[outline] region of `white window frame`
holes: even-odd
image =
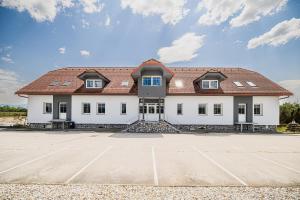
[[[101,79],[86,79],[86,88],[101,88],[103,87],[103,80]],[[95,81],[96,83],[96,81],[100,81],[101,83],[102,84],[98,87],[96,87]],[[92,81],[93,85],[92,83],[92,87],[89,87],[87,83],[89,82],[87,81]]]
[[[202,80],[202,89],[218,89],[219,87],[219,81],[217,80]],[[217,82],[217,87],[216,88],[212,87],[212,82]],[[209,83],[209,87],[207,88],[204,87],[204,82],[208,82]]]
[[[213,114],[216,116],[222,116],[223,114],[223,104],[221,103],[214,103],[213,106]],[[219,114],[215,114],[214,110],[215,112],[215,105],[221,105],[221,113]]]
[[[239,81],[233,81],[234,84],[238,87],[244,87],[244,85]]]
[[[263,104],[258,103],[254,103],[256,104],[253,104],[253,115],[256,116],[263,116]],[[255,105],[259,105],[260,107],[260,114],[255,114],[254,109],[255,111]]]
[[[160,87],[162,84],[162,77],[160,76],[156,76],[144,75],[146,76],[142,76],[142,86],[149,87],[147,86],[152,87]],[[151,84],[149,85],[144,85],[144,78],[150,78],[151,80]],[[153,82],[153,78],[159,78],[160,80],[160,85],[154,85]]]
[[[251,81],[246,81],[247,84],[251,87],[257,87],[257,85]]]
[[[120,114],[123,115],[127,115],[127,103],[123,102],[121,102],[120,105]],[[125,104],[125,108],[126,112],[124,113],[122,113],[122,105]]]
[[[198,106],[198,115],[204,116],[207,115],[208,111],[207,110],[208,105],[207,107],[207,103],[199,103]],[[205,114],[200,114],[199,111],[200,105],[204,105],[205,107]]]
[[[82,105],[81,109],[82,107],[81,113],[84,115],[90,115],[91,113],[91,103],[85,102],[83,102]],[[90,112],[89,113],[85,113],[84,110],[84,104],[89,104],[90,108]]]
[[[99,102],[97,103],[96,104],[96,114],[99,115],[105,115],[107,110],[106,109],[106,103],[104,102]],[[99,104],[104,104],[105,112],[103,113],[99,113],[98,106],[99,108]]]
[[[52,114],[53,110],[53,104],[50,102],[43,102],[43,114]],[[51,104],[51,112],[46,112],[46,104]]]

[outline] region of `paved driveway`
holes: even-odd
[[[40,132],[0,131],[0,183],[65,183],[69,184],[78,183],[123,184],[166,185],[175,185],[188,186],[192,185],[209,186],[286,186],[300,185],[300,136],[277,135],[250,135],[228,134],[136,134],[110,133],[84,132],[77,131],[71,132]]]

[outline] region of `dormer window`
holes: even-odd
[[[142,82],[143,86],[161,86],[161,76],[143,76],[142,78]]]
[[[202,80],[202,89],[218,89],[218,80]]]
[[[87,79],[86,82],[86,88],[102,88],[103,84],[101,79]]]

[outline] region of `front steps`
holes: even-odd
[[[165,121],[152,122],[146,121],[136,121],[136,122],[130,125],[127,129],[123,130],[123,132],[134,133],[180,133],[181,131],[176,128],[169,123]]]

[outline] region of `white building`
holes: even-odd
[[[258,73],[240,68],[207,68],[195,67],[169,68],[152,58],[135,68],[107,68],[103,67],[87,68],[63,68],[49,72],[18,91],[16,93],[23,96],[28,95],[28,123],[33,127],[46,127],[50,124],[62,122],[69,123],[75,123],[75,127],[125,127],[137,121],[165,121],[180,129],[201,128],[213,130],[232,130],[241,124],[250,126],[254,124],[264,130],[269,129],[273,130],[279,123],[279,96],[291,96],[290,92]]]

